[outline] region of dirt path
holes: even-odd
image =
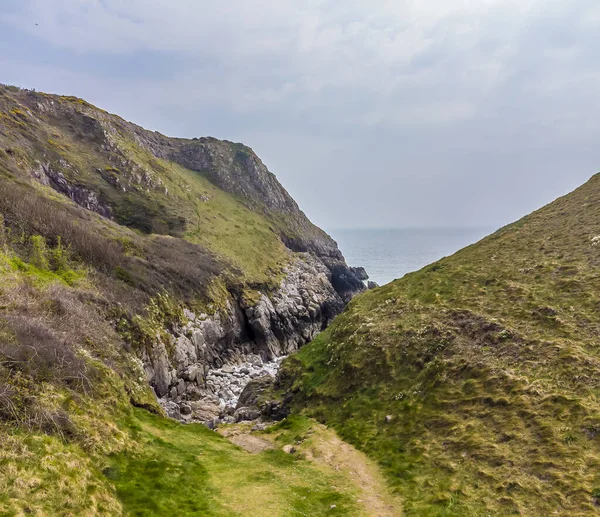
[[[377,466],[362,453],[349,444],[341,440],[334,431],[323,426],[315,423],[315,434],[308,440],[298,447],[300,451],[304,451],[306,458],[314,463],[327,465],[338,471],[346,473],[354,482],[362,494],[359,501],[365,509],[366,514],[370,517],[398,517],[402,515],[401,502],[389,492],[384,479]]]
[[[305,439],[300,444],[294,444],[296,453],[315,464],[345,477],[354,485],[359,495],[357,502],[364,508],[364,515],[371,517],[402,517],[402,503],[398,498],[391,494],[377,465],[351,445],[341,440],[333,430],[314,422]],[[276,447],[281,448],[282,444],[275,442],[276,435],[256,435],[250,432],[250,428],[243,426],[233,426],[218,431],[224,436],[237,445],[254,454]]]

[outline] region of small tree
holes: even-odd
[[[40,269],[49,269],[48,256],[48,251],[45,239],[40,235],[35,235],[30,238],[31,245],[30,260],[31,264],[32,264]]]

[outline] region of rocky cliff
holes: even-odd
[[[250,305],[243,299],[230,299],[224,309],[213,315],[199,314],[186,310],[184,322],[166,334],[166,339],[155,341],[151,347],[143,351],[142,357],[149,381],[171,416],[181,418],[181,405],[190,408],[186,420],[209,421],[225,416],[229,406],[235,407],[239,395],[250,377],[241,374],[236,386],[206,383],[210,372],[227,364],[234,365],[257,358],[260,372],[263,365],[296,351],[322,331],[343,308],[344,303],[333,287],[329,270],[309,252],[300,255],[285,268],[285,275],[279,287],[269,294],[261,293],[257,303]],[[234,393],[228,397],[221,394],[221,389],[233,389]]]

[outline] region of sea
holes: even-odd
[[[496,228],[463,227],[461,228],[408,228],[386,229],[333,229],[328,232],[337,242],[349,265],[365,267],[370,279],[380,285],[384,285],[411,272],[416,271],[479,240],[493,232]]]

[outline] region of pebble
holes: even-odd
[[[280,357],[270,362],[264,363],[259,355],[250,355],[238,364],[227,364],[218,369],[209,370],[206,376],[206,384],[209,390],[219,398],[219,406],[224,409],[229,408],[235,408],[237,404],[239,396],[250,380],[267,375],[276,376],[280,367],[281,363],[285,357]]]

